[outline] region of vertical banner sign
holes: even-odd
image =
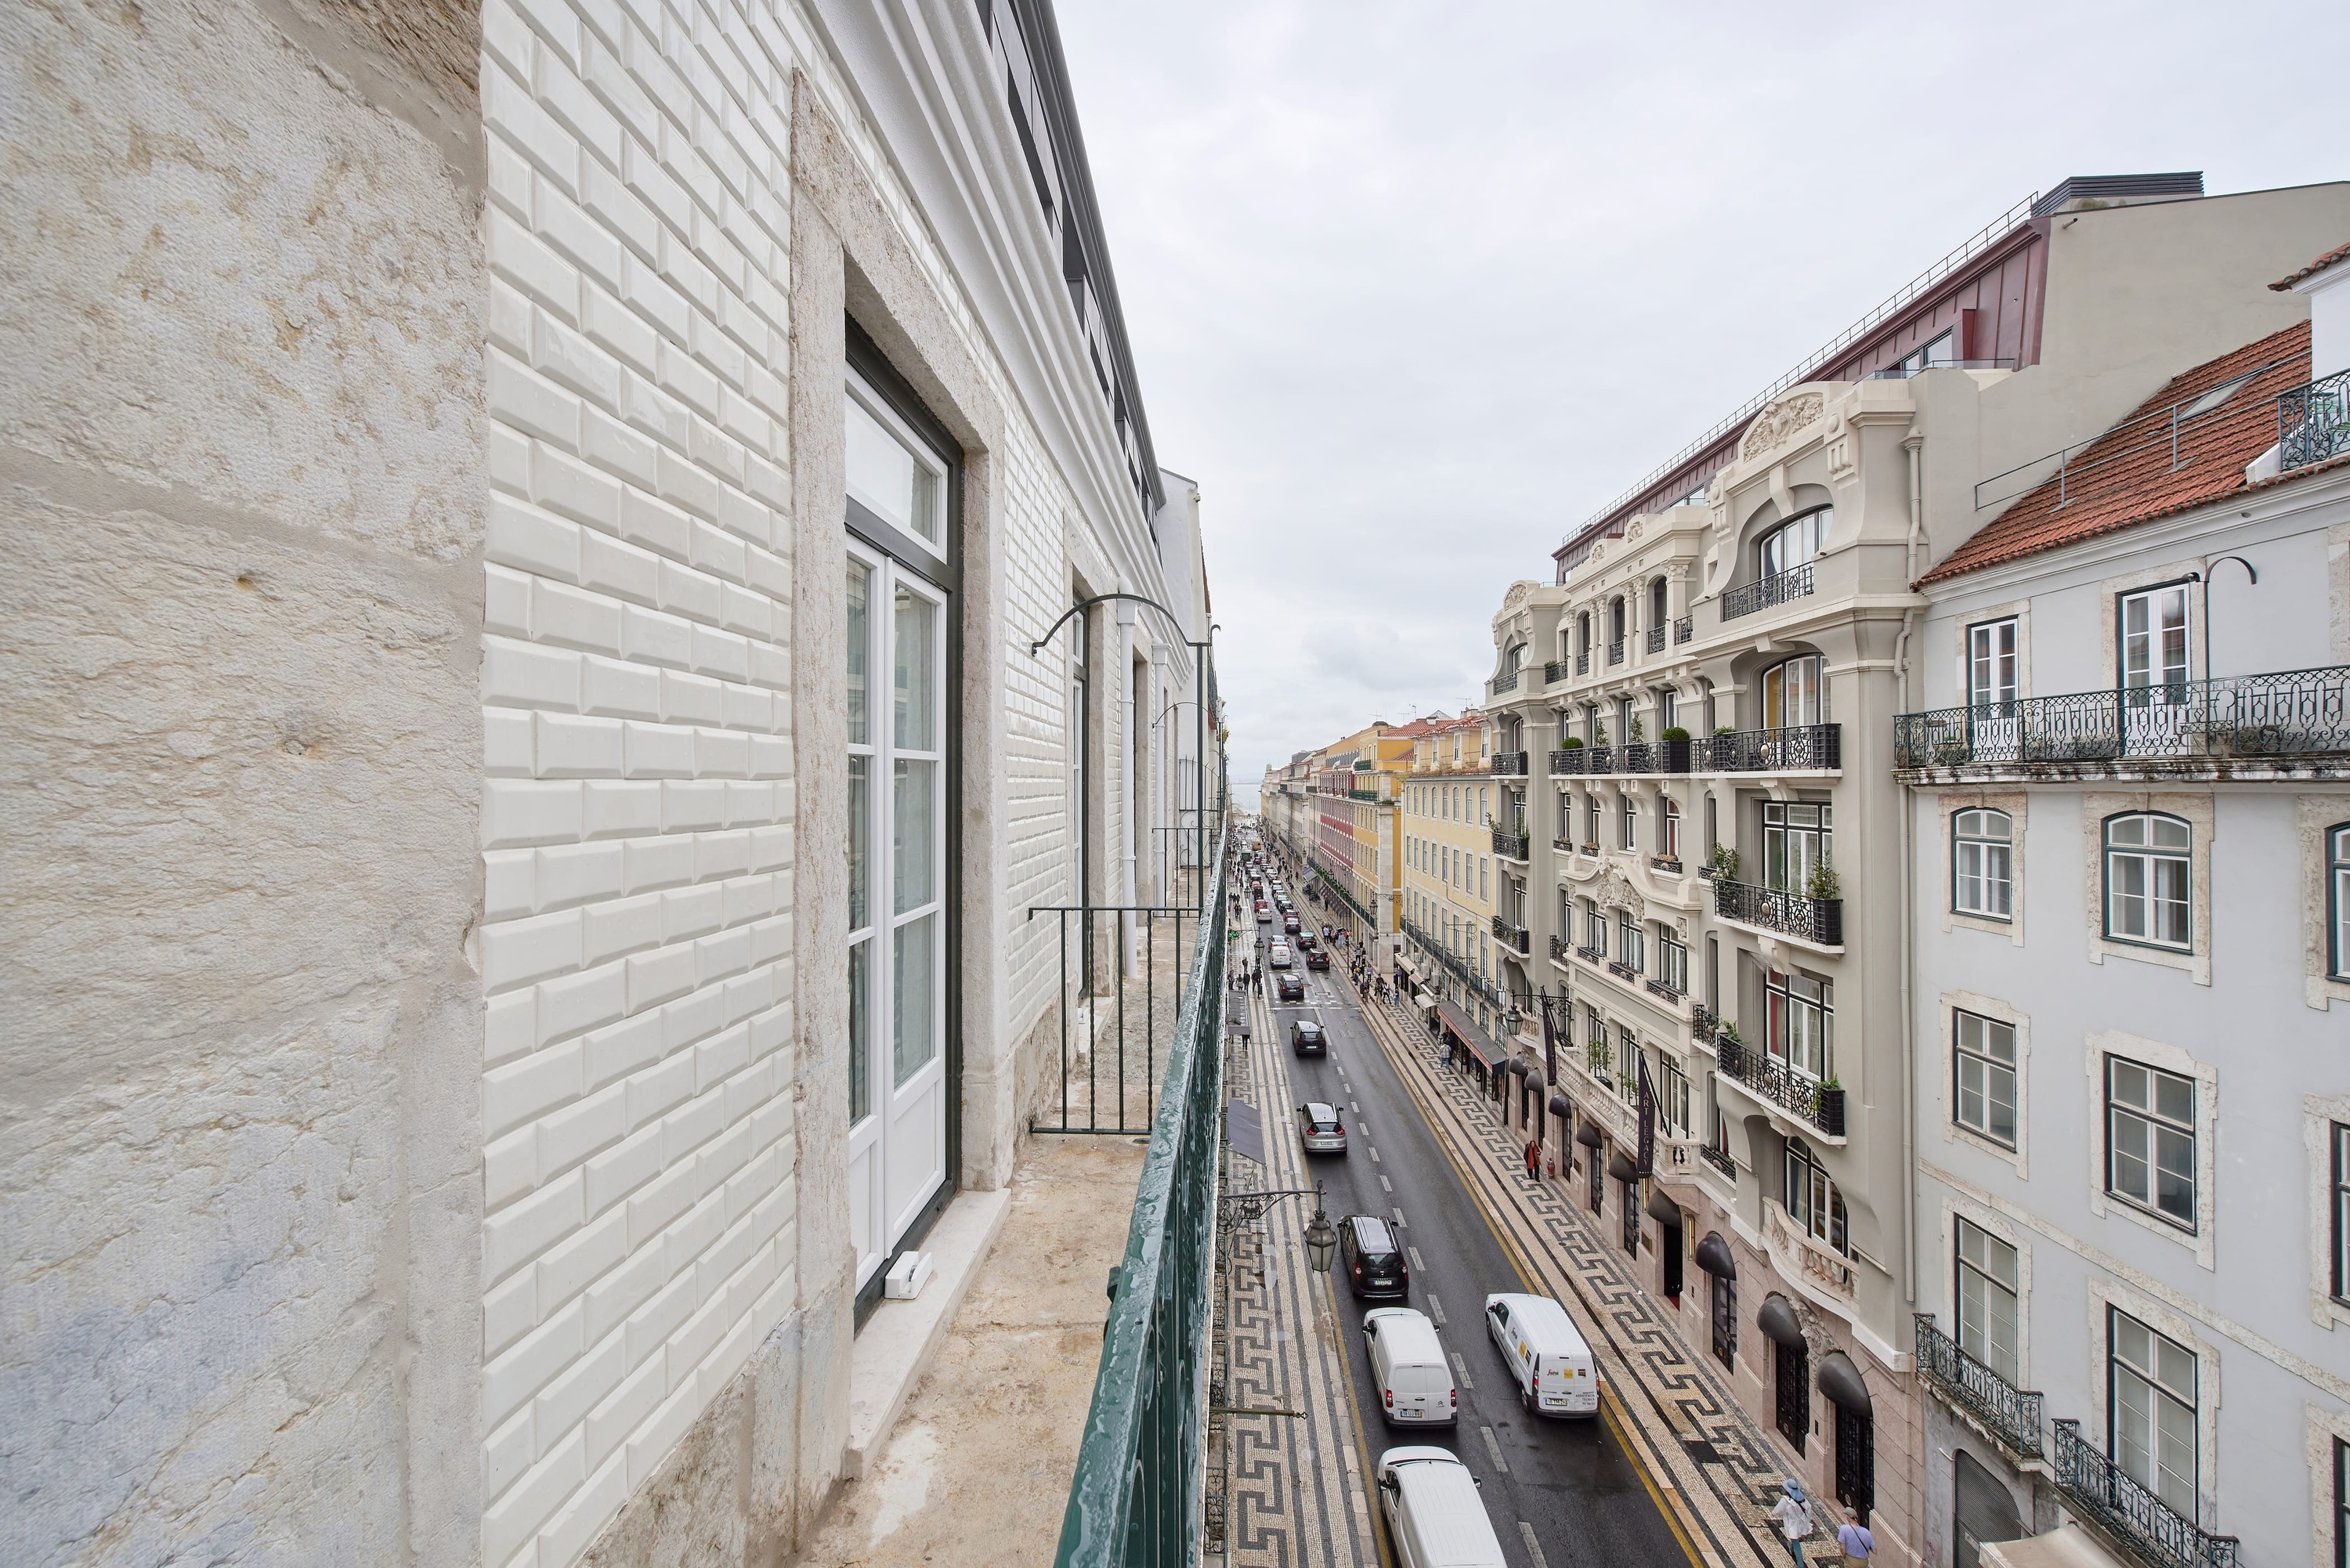
[[[1648,1067],[1646,1055],[1643,1052],[1638,1058],[1638,1166],[1640,1176],[1648,1177],[1654,1175],[1655,1137],[1657,1116],[1657,1101]]]

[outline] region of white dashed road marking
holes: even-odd
[[[1495,1467],[1500,1473],[1509,1474],[1509,1469],[1492,1428],[1489,1427],[1481,1427],[1480,1430],[1486,1447]]]

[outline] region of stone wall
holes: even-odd
[[[0,1355],[0,1561],[465,1562],[480,1511],[475,1451],[445,1437],[477,1421],[480,994],[465,946],[479,896],[477,659],[486,481],[476,179],[469,154],[471,20],[455,7],[397,47],[361,9],[177,0],[166,4],[13,5],[0,18],[0,522],[10,560],[0,585],[0,1201],[6,1345]]]

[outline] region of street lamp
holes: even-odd
[[[1336,1232],[1321,1205],[1321,1185],[1318,1181],[1315,1192],[1317,1206],[1304,1235],[1310,1268],[1316,1273],[1326,1274],[1330,1272],[1336,1246]]]

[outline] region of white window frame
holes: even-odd
[[[2013,855],[2014,822],[2008,813],[1993,806],[1970,806],[1952,814],[1950,837],[1952,911],[2003,924],[2012,920],[2014,901]],[[1980,900],[1970,905],[1967,900],[1970,892]]]
[[[2196,950],[2194,826],[2184,817],[2160,811],[2142,810],[2108,815],[2098,825],[2103,851],[2104,940],[2111,943],[2190,953]],[[2136,909],[2143,935],[2118,929],[2117,913]],[[2162,836],[2175,826],[2185,843],[2162,843]],[[2135,830],[2137,840],[2116,843],[2117,834]],[[2166,882],[2176,896],[2166,896]],[[2125,885],[2135,878],[2135,891]]]

